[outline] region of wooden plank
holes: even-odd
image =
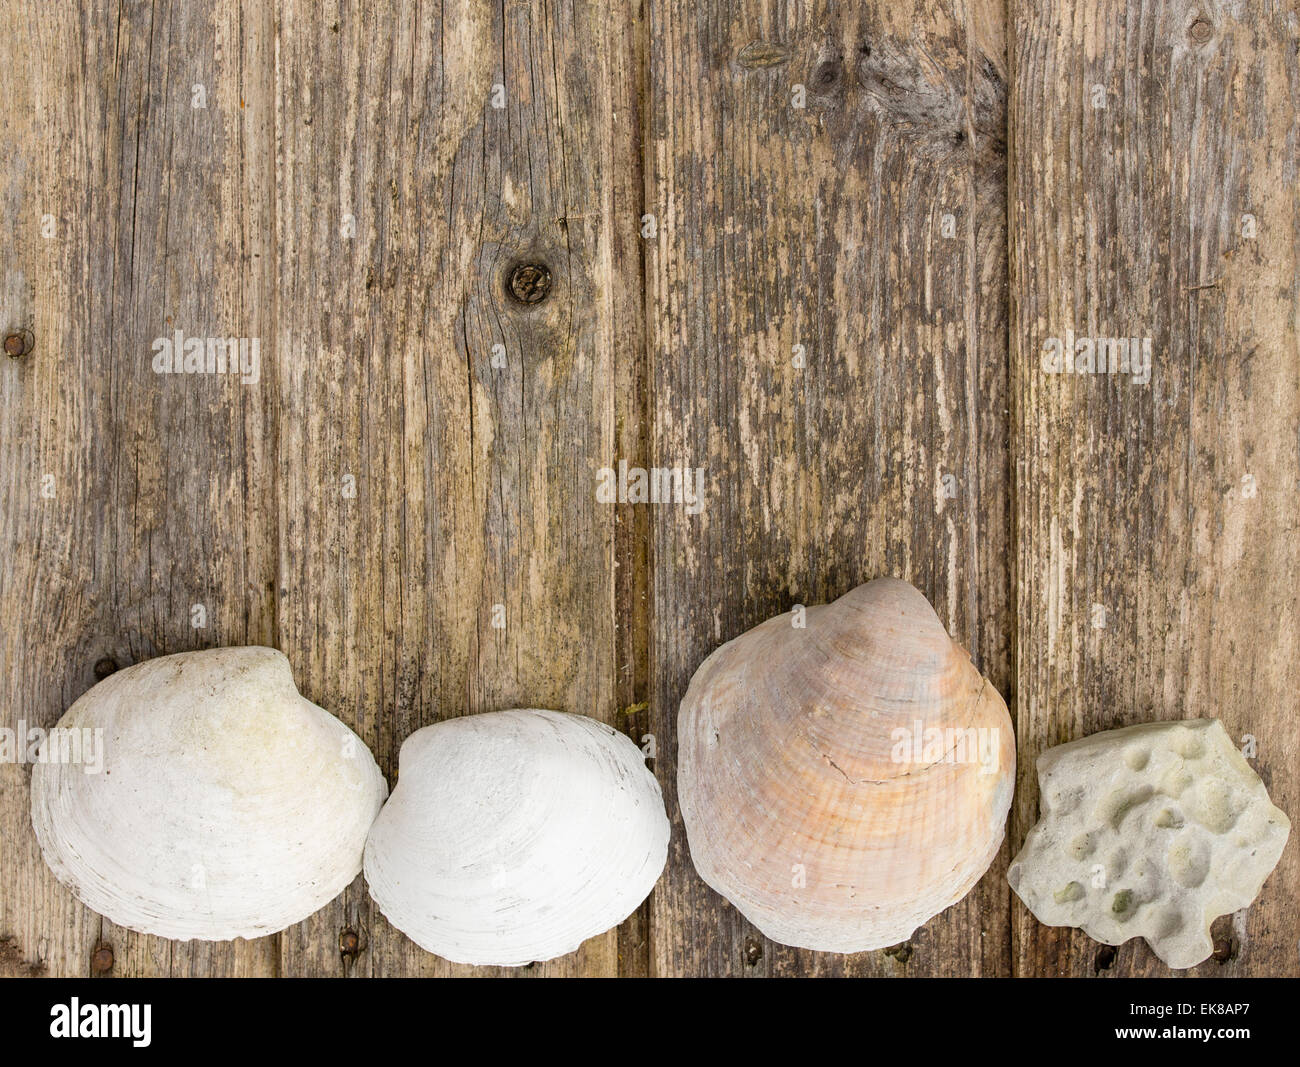
[[[1012,6],[1011,199],[1006,196],[1004,13],[992,0],[896,5],[649,3],[618,8],[584,2],[278,3],[97,7],[83,17],[4,2],[0,22],[24,59],[0,67],[0,133],[7,147],[0,215],[14,248],[0,272],[0,326],[35,343],[0,370],[0,725],[48,725],[106,669],[185,648],[268,642],[288,652],[302,690],[359,730],[392,780],[401,741],[419,726],[454,715],[532,704],[592,714],[653,742],[675,827],[669,869],[647,908],[576,954],[522,974],[946,975],[1169,973],[1140,942],[1106,950],[1080,934],[1043,928],[1007,893],[1002,872],[1037,814],[1033,759],[1050,744],[1133,721],[1210,714],[1259,745],[1255,764],[1281,807],[1295,812],[1300,762],[1290,705],[1297,673],[1295,494],[1300,491],[1296,159],[1300,89],[1294,13],[1277,6],[1071,0]],[[692,672],[715,646],[792,604],[823,602],[880,573],[916,582],[1014,708],[1021,752],[1011,840],[976,891],[893,951],[838,958],[771,945],[694,875],[675,803],[676,708]],[[143,937],[115,927],[78,905],[44,868],[29,827],[26,767],[0,764],[0,974],[482,974],[427,955],[382,920],[359,879],[335,904],[276,939],[213,946]],[[1300,847],[1292,842],[1257,906],[1220,924],[1220,952],[1195,975],[1298,975]],[[1043,372],[1042,343],[1064,333],[1152,338],[1151,382]],[[261,340],[258,382],[153,373],[151,343],[174,332]],[[704,510],[598,503],[595,472],[618,464],[704,468]],[[534,306],[506,294],[512,268],[529,261],[549,267],[553,290]],[[1013,269],[1006,298],[1008,201]]]
[[[308,694],[359,730],[392,780],[401,743],[415,728],[453,716],[520,706],[552,707],[613,721],[628,688],[616,669],[630,638],[615,631],[615,510],[595,500],[595,472],[614,458],[619,414],[635,413],[614,391],[628,380],[617,345],[637,346],[641,282],[627,162],[635,141],[634,71],[626,25],[603,4],[450,2],[441,9],[399,2],[315,5],[286,0],[279,15],[279,299],[276,371],[283,407],[280,441],[280,637]],[[518,973],[454,966],[423,951],[386,923],[360,882],[284,940],[284,973],[395,975]],[[610,933],[589,940],[578,953],[522,972],[541,975],[613,975],[644,970],[644,935]],[[515,266],[542,263],[553,278],[549,296],[524,305],[507,292]],[[357,952],[339,954],[340,932],[357,933]]]
[[[92,6],[74,13],[56,5],[4,4],[0,25],[21,60],[0,70],[6,180],[0,205],[13,244],[4,269],[4,327],[30,329],[35,343],[30,355],[0,364],[0,599],[6,619],[0,644],[0,722],[48,727],[102,672],[149,657],[203,646],[272,642],[275,548],[265,517],[274,515],[274,474],[264,443],[275,405],[268,381],[245,385],[232,376],[154,374],[152,342],[159,337],[270,337],[268,172],[272,116],[243,106],[262,89],[270,20],[261,4],[222,4]],[[216,945],[170,942],[117,928],[76,903],[41,862],[28,819],[28,767],[0,765],[0,929],[11,963],[53,975],[246,975],[275,973],[274,939]]]
[[[647,454],[652,433],[649,352],[647,342],[645,246],[640,230],[646,195],[643,138],[646,123],[644,82],[647,54],[646,25],[640,0],[632,0],[624,7],[625,17],[611,17],[600,23],[602,47],[607,53],[611,104],[608,119],[611,124],[610,155],[602,176],[609,229],[609,270],[616,281],[611,294],[614,451],[609,461]],[[617,725],[648,752],[658,753],[650,747],[651,533],[649,509],[625,503],[614,505],[614,601]],[[644,977],[649,975],[652,907],[649,898],[619,927],[619,976]],[[657,754],[648,765],[656,767]]]
[[[674,744],[677,707],[692,672],[714,647],[796,603],[822,603],[879,574],[908,578],[929,596],[953,633],[1008,699],[1010,596],[1005,270],[1004,23],[999,4],[868,3],[848,10],[830,3],[763,5],[664,0],[649,6],[651,178],[647,210],[658,217],[658,237],[648,244],[654,466],[705,468],[705,501],[699,515],[677,506],[655,509],[652,721],[675,827],[668,870],[654,897],[652,963],[655,974],[766,975],[1008,974],[1009,968],[1005,855],[966,899],[922,927],[905,947],[854,956],[819,955],[770,943],[694,874],[676,804]],[[806,87],[805,107],[794,107],[796,84]],[[793,366],[795,345],[804,349],[806,368]]]
[[[1043,748],[1099,730],[1149,720],[1218,716],[1232,736],[1257,738],[1256,766],[1277,805],[1295,815],[1300,794],[1300,744],[1294,725],[1294,695],[1300,676],[1295,586],[1300,374],[1297,345],[1297,118],[1300,93],[1295,12],[1288,5],[1220,3],[1188,6],[1145,0],[1060,0],[1054,4],[1013,3],[1011,134],[1011,245],[1015,490],[1019,553],[1017,627],[1020,777],[1013,822],[1017,848],[1036,816],[1034,760]],[[1256,905],[1220,923],[1215,957],[1186,973],[1196,975],[1297,975],[1299,852],[1294,836]],[[1017,974],[1161,975],[1170,973],[1139,939],[1112,951],[1075,932],[1043,927],[1016,901],[1014,958]],[[1149,383],[1139,374],[1045,373],[1044,345],[1069,330],[1080,337],[1150,337],[1153,355]]]

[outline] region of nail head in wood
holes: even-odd
[[[96,681],[102,681],[114,673],[119,669],[117,663],[111,657],[103,657],[94,664],[93,670]]]
[[[841,66],[838,60],[825,60],[817,66],[813,76],[813,84],[817,90],[826,91],[832,88],[839,82],[841,75]]]
[[[513,297],[521,303],[528,305],[536,304],[546,297],[551,287],[551,274],[545,266],[540,264],[521,264],[514,269],[509,280],[509,289]]]
[[[91,959],[91,965],[92,973],[100,975],[108,973],[114,965],[114,953],[111,945],[102,942],[95,947]]]

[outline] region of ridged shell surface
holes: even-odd
[[[272,648],[248,647],[188,652],[150,660],[115,673],[76,700],[57,726],[102,740],[103,766],[92,774],[85,763],[45,761],[33,767],[31,809],[34,829],[47,865],[82,902],[120,926],[173,939],[225,940],[269,935],[306,918],[340,893],[360,872],[365,836],[388,791],[369,749],[342,722],[298,694],[286,656]]]
[[[906,940],[918,926],[963,897],[974,886],[999,850],[1014,783],[1014,739],[1006,704],[947,633],[922,593],[898,579],[879,579],[860,586],[831,604],[807,609],[803,627],[795,613],[775,617],[716,650],[696,672],[680,708],[678,787],[691,856],[700,876],[773,940],[793,946],[843,953],[886,947]]]
[[[633,741],[594,719],[549,710],[517,709],[451,719],[416,731],[401,747],[398,784],[372,829],[366,848],[365,871],[371,894],[388,920],[427,950],[457,963],[517,966],[561,956],[625,919],[647,896],[665,865],[669,830],[660,788]]]

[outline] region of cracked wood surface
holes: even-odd
[[[32,353],[0,365],[0,725],[49,725],[105,671],[163,653],[226,644],[270,643],[288,653],[300,689],[360,733],[392,782],[401,741],[422,724],[517,705],[592,714],[652,744],[674,827],[668,868],[647,904],[573,955],[514,972],[452,965],[419,949],[384,921],[358,879],[337,901],[278,937],[219,945],[171,942],[118,929],[75,902],[42,865],[27,815],[29,768],[0,763],[0,975],[957,975],[1166,973],[1141,941],[1106,951],[1080,934],[1039,927],[1005,886],[1005,866],[1036,815],[1035,755],[1083,732],[1149,719],[1208,713],[1259,739],[1258,768],[1282,808],[1297,804],[1294,592],[1300,365],[1296,357],[1296,13],[1282,5],[956,0],[933,3],[453,0],[432,8],[405,0],[36,5],[0,0],[0,23],[23,59],[0,66],[0,218],[12,252],[0,269],[0,327],[34,337]],[[771,944],[693,873],[675,800],[676,707],[695,668],[717,645],[796,603],[823,603],[882,573],[913,581],[1005,698],[1018,727],[1019,787],[1003,850],[975,891],[895,948],[847,957]],[[1297,974],[1296,842],[1252,909],[1223,926],[1223,953],[1196,974]],[[1063,330],[1154,336],[1150,387],[1039,373],[1042,340]],[[259,382],[153,374],[151,341],[173,332],[261,338]],[[616,464],[705,468],[704,510],[597,503],[595,473]],[[532,261],[550,268],[550,296],[525,307],[506,294],[512,268]]]
[[[1020,762],[1011,833],[1017,848],[1034,820],[1038,791],[1032,763],[1044,748],[1093,732],[1150,720],[1218,717],[1233,739],[1256,738],[1255,767],[1275,804],[1296,818],[1300,796],[1300,741],[1294,697],[1300,676],[1297,602],[1300,391],[1297,165],[1300,105],[1297,11],[1292,4],[1197,4],[1079,0],[1039,4],[1013,4],[1011,131],[1012,382],[1017,548],[1017,692]],[[1013,965],[1019,974],[1208,975],[1300,975],[1295,897],[1300,886],[1300,848],[1295,832],[1254,906],[1215,924],[1215,956],[1187,972],[1170,972],[1140,939],[1109,949],[1072,930],[1042,926],[1015,900]],[[1042,373],[1043,343],[1068,329],[1078,338],[1151,337],[1150,383],[1133,383],[1145,375]]]
[[[945,624],[1004,695],[1011,683],[1005,252],[1004,45],[998,15],[985,6],[902,4],[780,6],[754,18],[752,4],[679,1],[651,8],[652,203],[663,214],[662,236],[649,252],[656,462],[706,467],[711,498],[697,518],[672,508],[655,511],[653,733],[673,738],[679,702],[695,669],[716,646],[793,605],[826,602],[879,574],[907,578],[931,599]],[[1008,974],[1009,906],[1003,854],[970,896],[919,929],[907,949],[838,956],[774,945],[701,881],[691,864],[676,802],[674,746],[669,744],[657,764],[675,824],[668,869],[651,901],[655,973],[778,975]],[[805,108],[791,107],[795,84],[806,86]]]

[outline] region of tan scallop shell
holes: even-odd
[[[32,823],[45,860],[58,878],[86,905],[121,926],[174,939],[225,940],[271,934],[311,915],[341,892],[360,872],[365,836],[386,795],[387,786],[368,748],[342,722],[298,694],[286,656],[272,648],[246,647],[189,652],[149,660],[114,674],[77,699],[58,723],[66,731],[98,731],[102,744],[102,767],[52,760],[34,765],[31,790]]]
[[[679,712],[679,794],[692,859],[702,877],[775,942],[818,950],[847,953],[884,947],[906,940],[919,925],[962,898],[986,871],[1002,840],[1014,782],[1014,740],[1006,704],[947,633],[923,595],[902,580],[880,579],[856,588],[831,604],[807,609],[804,628],[793,613],[775,617],[716,650],[696,672]]]

